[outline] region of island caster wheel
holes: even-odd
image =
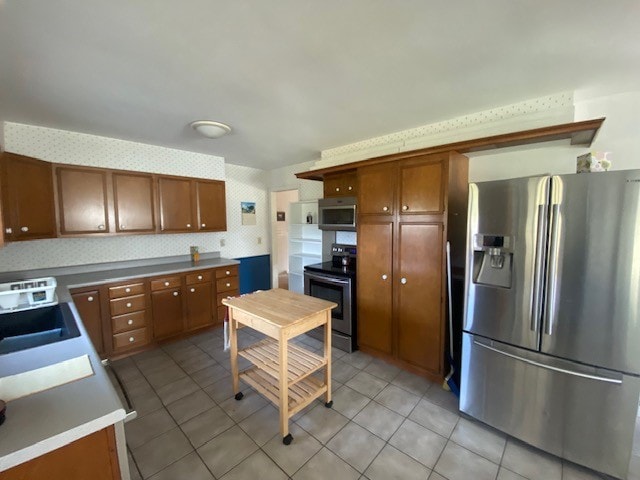
[[[283,443],[284,445],[288,445],[292,443],[293,438],[291,434],[286,434],[288,435],[283,438]]]
[[[325,403],[325,407],[328,408],[332,408],[333,404],[333,403],[332,399],[331,401]]]
[[[239,393],[235,394],[235,400],[239,401],[240,400],[242,399],[244,395],[243,394],[242,392],[237,392]]]

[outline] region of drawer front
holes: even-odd
[[[175,276],[173,277],[169,277],[157,279],[151,281],[151,290],[156,291],[171,288],[181,287],[181,276]]]
[[[114,334],[119,333],[125,332],[141,328],[146,326],[146,311],[140,311],[129,314],[112,317],[112,330]]]
[[[217,306],[223,306],[222,301],[224,299],[229,297],[236,296],[236,293],[238,292],[225,292],[223,293],[218,293],[217,296]]]
[[[238,266],[236,265],[232,265],[230,266],[224,267],[216,269],[216,278],[218,279],[228,277],[238,276]]]
[[[138,296],[127,297],[119,299],[110,300],[110,307],[111,315],[115,316],[146,309],[146,301],[144,295],[136,295]]]
[[[113,335],[113,340],[114,350],[122,350],[132,348],[139,346],[144,345],[148,343],[147,336],[147,328],[141,328],[139,329]]]
[[[144,293],[144,283],[136,283],[134,284],[126,285],[114,287],[109,287],[109,297],[112,299],[120,298],[128,296],[132,296],[142,294]]]
[[[212,281],[211,280],[212,276],[212,271],[204,271],[200,272],[196,272],[191,274],[186,274],[186,284],[189,285]]]
[[[238,290],[239,282],[237,277],[230,277],[226,278],[222,278],[217,280],[216,285],[216,290],[218,293],[231,291]]]

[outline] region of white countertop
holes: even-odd
[[[88,354],[94,372],[92,376],[8,402],[5,422],[0,427],[0,472],[63,446],[124,419],[125,411],[89,338],[69,294],[69,288],[96,285],[143,277],[161,275],[238,264],[238,261],[221,258],[202,259],[196,266],[189,261],[145,265],[57,275],[56,271],[63,274],[64,268],[47,271],[49,275],[56,277],[58,285],[56,291],[60,303],[68,302],[77,322],[81,336],[67,340],[0,356],[0,377],[17,374]],[[1,275],[14,281],[35,277],[29,272],[15,272]]]

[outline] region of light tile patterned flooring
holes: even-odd
[[[284,446],[278,430],[278,413],[274,407],[249,387],[243,385],[244,399],[234,400],[231,384],[229,354],[223,351],[222,329],[218,329],[124,359],[114,364],[134,403],[139,417],[125,425],[132,479],[177,480],[287,479],[452,480],[573,480],[606,478],[528,446],[484,425],[459,416],[456,398],[441,387],[360,352],[349,354],[333,349],[333,408],[328,410],[320,399],[295,416],[289,424],[294,439],[291,445]],[[239,346],[256,342],[261,336],[247,328],[239,331]],[[295,340],[313,351],[321,352],[322,343],[302,335]],[[640,457],[633,456],[629,479],[640,479]],[[241,369],[249,364],[241,359]]]

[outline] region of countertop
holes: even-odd
[[[58,282],[56,292],[60,303],[67,302],[72,310],[81,333],[79,337],[52,344],[0,356],[0,377],[16,374],[84,355],[88,355],[94,372],[92,376],[8,402],[5,423],[0,426],[0,472],[61,447],[78,439],[123,420],[125,416],[125,411],[89,338],[71,298],[69,289],[143,277],[160,275],[239,264],[238,261],[216,257],[201,259],[197,265],[182,259],[169,263],[153,263],[153,259],[134,262],[119,262],[111,268],[106,264],[97,265],[96,272],[86,268],[79,272],[78,268],[6,273],[0,274],[0,281],[15,281],[45,276],[54,276]]]

